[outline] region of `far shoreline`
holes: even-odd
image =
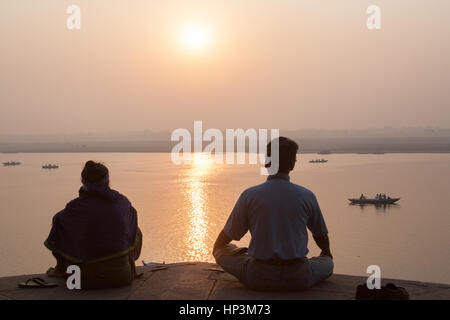
[[[294,139],[300,146],[299,153],[318,154],[322,156],[326,156],[330,154],[372,154],[377,155],[393,153],[441,153],[443,154],[450,153],[450,136],[443,136],[439,137],[401,137],[381,138],[377,137],[367,138],[300,138]],[[23,153],[170,153],[172,149],[179,141],[157,140],[137,140],[99,141],[64,141],[56,142],[52,141],[46,142],[0,142],[0,153],[4,154]],[[208,144],[205,142],[203,148]],[[248,140],[246,145],[248,149]]]
[[[318,151],[307,151],[305,152],[298,152],[298,154],[313,154],[325,157],[329,155],[343,154],[364,155],[375,155],[400,154],[449,154],[450,151],[397,151],[378,153],[372,152],[374,153],[369,152],[365,153],[355,152],[350,151],[334,152],[323,154]],[[56,154],[87,153],[157,153],[170,154],[170,151],[20,151],[18,152],[0,152],[0,154],[42,154],[46,153],[51,154]]]

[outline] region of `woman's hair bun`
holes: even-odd
[[[86,168],[92,168],[96,166],[96,163],[94,161],[90,160],[86,162],[85,165]]]
[[[81,174],[82,177],[82,181],[94,183],[101,180],[102,179],[107,176],[109,172],[107,168],[104,164],[90,160],[86,162]]]

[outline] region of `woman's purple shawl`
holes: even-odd
[[[134,247],[137,230],[137,213],[127,198],[116,191],[111,189],[107,186],[90,186],[89,191],[83,188],[79,189],[79,197],[69,202],[64,209],[54,216],[51,230],[45,244],[49,249],[76,263],[102,258],[113,255],[119,255]]]

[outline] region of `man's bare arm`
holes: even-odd
[[[214,247],[213,251],[214,251],[218,248],[220,248],[224,247],[232,241],[232,239],[227,236],[223,230],[222,230],[219,235],[214,245]]]
[[[328,235],[324,235],[322,236],[317,236],[319,237],[313,236],[313,237],[316,243],[321,250],[322,250],[321,255],[325,255],[330,257],[333,259],[330,248],[330,244]]]

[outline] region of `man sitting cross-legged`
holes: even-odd
[[[294,169],[298,145],[290,139],[283,137],[279,137],[279,160],[278,173],[269,176],[265,183],[247,189],[240,196],[223,229],[215,242],[213,253],[217,263],[226,271],[237,277],[243,284],[252,289],[267,291],[294,291],[307,289],[332,275],[334,266],[330,249],[327,227],[315,196],[310,190],[290,182],[289,172]],[[311,231],[315,241],[322,251],[319,257],[307,258],[308,250],[308,237],[307,228]],[[244,248],[239,248],[229,242],[233,240],[240,240],[249,230],[252,236],[248,250]],[[271,144],[269,142],[267,153],[270,157]]]

